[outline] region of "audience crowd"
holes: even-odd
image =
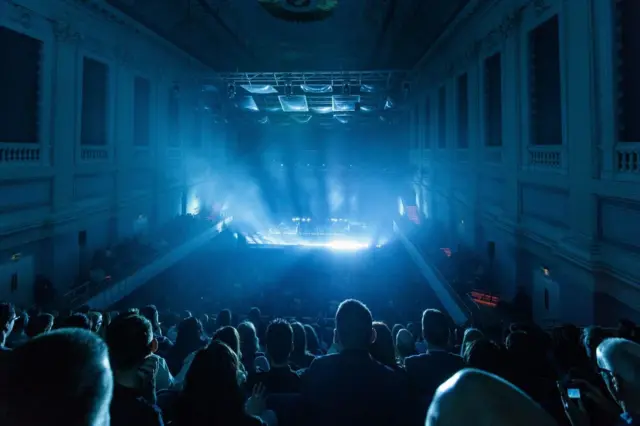
[[[334,319],[302,320],[264,317],[256,307],[240,319],[227,309],[215,315],[183,313],[179,316],[159,313],[154,305],[122,312],[99,312],[86,308],[66,315],[37,312],[17,312],[10,303],[0,303],[0,425],[134,426],[265,425],[546,425],[599,426],[640,424],[640,333],[638,327],[625,319],[616,330],[593,327],[582,329],[568,325],[546,331],[525,323],[512,324],[502,336],[479,328],[458,328],[440,310],[426,309],[419,323],[389,325],[374,320],[371,311],[359,300],[349,299],[340,303]]]

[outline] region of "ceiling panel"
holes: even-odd
[[[143,0],[107,0],[112,4],[212,67],[221,71],[261,71],[403,69],[410,69],[426,51],[452,18],[470,0],[339,0],[330,17],[316,22],[292,22],[274,17],[261,6],[259,0],[165,0],[161,1]]]

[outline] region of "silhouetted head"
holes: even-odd
[[[391,332],[387,325],[383,322],[373,322],[373,327],[376,333],[376,339],[370,346],[370,353],[373,358],[382,364],[391,367],[397,367],[395,347]]]
[[[315,329],[310,324],[304,324],[305,335],[306,333],[307,349],[308,351],[315,355],[319,355],[321,352],[319,339]]]
[[[223,309],[217,316],[216,320],[216,324],[218,328],[229,326],[231,325],[232,321],[232,314],[230,310],[228,309]]]
[[[136,371],[149,355],[157,350],[157,342],[154,337],[151,324],[145,317],[136,314],[130,315],[125,315],[119,316],[111,322],[106,331],[106,341],[109,348],[110,359],[113,370],[116,374]]]
[[[607,338],[598,347],[596,353],[598,367],[610,393],[620,406],[625,411],[635,414],[640,412],[640,345],[627,339],[617,338]]]
[[[31,318],[31,319],[26,329],[26,335],[31,338],[35,337],[41,334],[49,332],[53,327],[54,323],[54,319],[53,315],[47,313],[43,313]]]
[[[269,361],[273,365],[287,365],[290,356],[294,347],[294,332],[291,325],[286,321],[282,319],[274,319],[268,326],[266,330],[266,349]]]
[[[428,309],[423,312],[422,321],[422,331],[425,341],[430,347],[443,348],[447,348],[449,344],[451,332],[451,325],[448,317],[440,311],[435,309]]]
[[[429,408],[426,420],[425,426],[453,426],[464,425],[487,426],[556,426],[555,420],[543,409],[526,394],[508,382],[492,374],[483,371],[472,369],[466,369],[457,373],[439,387]]]
[[[240,346],[240,337],[237,330],[231,326],[228,326],[218,329],[211,339],[220,341],[224,343],[233,350],[235,354],[241,357]]]
[[[293,353],[299,355],[307,353],[307,340],[306,333],[303,326],[300,322],[294,321],[291,325],[293,332]]]
[[[244,321],[238,325],[237,330],[240,338],[240,342],[241,350],[244,356],[253,355],[258,351],[259,345],[259,341],[257,336],[256,329],[253,323],[249,321]]]
[[[89,319],[86,314],[82,313],[75,313],[70,316],[66,318],[62,321],[61,328],[78,328],[87,330],[91,330],[91,324]]]
[[[337,310],[335,318],[335,323],[334,340],[344,350],[358,349],[368,351],[370,346],[376,340],[376,334],[373,328],[373,321],[371,311],[361,302],[354,299],[347,299],[340,304]]]
[[[4,425],[13,426],[32,425],[109,426],[109,407],[112,391],[113,381],[106,344],[96,334],[80,329],[74,328],[59,330],[38,336],[15,349],[4,359],[2,373],[6,380],[0,390],[0,404],[5,416]]]

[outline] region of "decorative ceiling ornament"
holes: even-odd
[[[331,16],[338,4],[340,0],[258,0],[258,3],[271,15],[279,19],[292,22],[310,22],[323,20]]]

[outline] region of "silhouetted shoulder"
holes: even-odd
[[[320,366],[323,366],[330,365],[335,362],[339,359],[339,354],[328,354],[330,355],[325,355],[320,357],[316,357],[308,368],[307,370],[312,368],[316,368]]]

